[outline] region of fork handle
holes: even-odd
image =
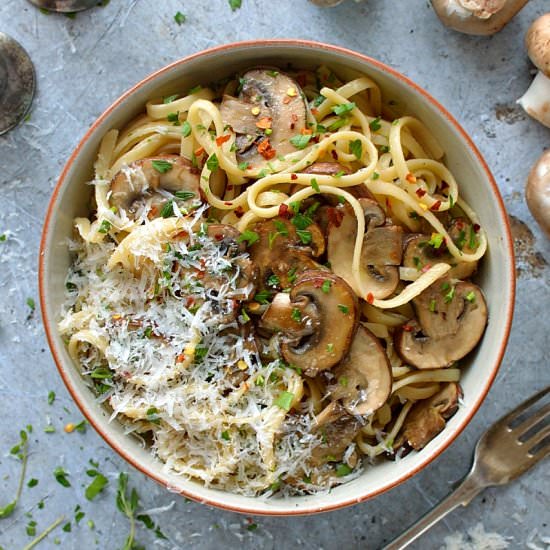
[[[475,476],[470,473],[460,483],[456,489],[415,523],[399,536],[382,549],[385,550],[400,550],[405,548],[423,534],[427,530],[459,505],[466,506],[484,487]]]

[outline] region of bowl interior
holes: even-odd
[[[402,76],[380,63],[349,51],[325,45],[294,41],[271,41],[237,44],[203,52],[162,69],[125,94],[101,116],[88,132],[67,163],[51,200],[44,230],[40,260],[40,289],[44,321],[51,349],[63,379],[85,415],[111,446],[132,464],[172,490],[203,502],[247,513],[274,514],[303,514],[333,509],[372,497],[407,479],[427,464],[454,440],[480,405],[496,373],[505,348],[511,321],[514,295],[513,253],[506,215],[495,183],[480,155],[464,132],[446,111],[426,93]],[[326,64],[343,77],[359,73],[367,74],[381,86],[384,99],[394,99],[404,113],[415,115],[426,124],[446,152],[445,162],[457,179],[461,194],[477,212],[489,238],[489,249],[477,278],[486,296],[490,313],[489,323],[482,343],[463,366],[464,403],[442,433],[429,443],[423,451],[410,454],[397,462],[383,462],[367,469],[361,477],[326,494],[280,499],[250,498],[206,488],[200,484],[163,471],[162,466],[134,439],[125,435],[117,422],[108,423],[108,413],[97,403],[72,362],[55,328],[64,298],[64,281],[70,261],[67,246],[75,216],[88,215],[92,168],[101,138],[110,128],[120,128],[143,109],[148,99],[185,90],[199,83],[205,84],[255,65],[274,65],[284,69],[288,64],[305,68]]]

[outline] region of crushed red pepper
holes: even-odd
[[[276,154],[276,150],[271,145],[268,138],[266,138],[259,143],[257,147],[258,152],[267,160],[274,158]]]
[[[230,133],[226,135],[223,135],[216,138],[216,145],[219,146],[228,141],[231,137]]]

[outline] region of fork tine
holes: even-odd
[[[513,432],[517,433],[520,437],[527,432],[537,424],[545,419],[550,413],[550,402],[543,407],[527,418],[517,426],[513,428]]]
[[[509,425],[515,420],[519,417],[530,407],[538,401],[545,397],[550,391],[550,385],[544,389],[527,400],[521,404],[508,414],[499,420],[507,424],[505,425]]]
[[[540,443],[546,438],[550,435],[550,425],[547,425],[542,429],[535,434],[530,438],[523,443],[529,450],[529,452]],[[550,448],[550,445],[546,445],[549,446]]]

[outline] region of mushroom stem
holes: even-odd
[[[537,75],[526,92],[517,102],[530,116],[536,119],[544,125],[550,128],[550,79],[542,71],[538,71]]]
[[[456,31],[473,35],[492,35],[499,31],[521,10],[528,0],[430,0],[436,13],[444,25]]]

